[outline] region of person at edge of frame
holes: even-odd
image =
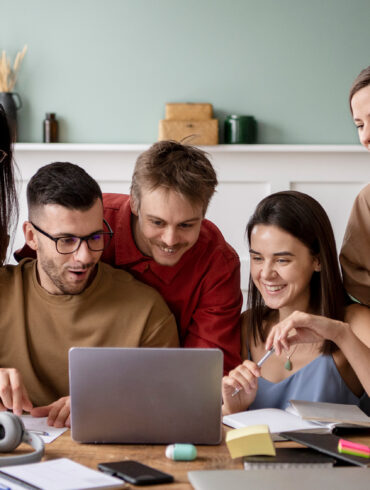
[[[370,183],[361,190],[355,200],[346,229],[340,254],[340,260],[342,268],[343,278],[345,288],[352,298],[361,303],[370,307]],[[355,124],[357,128],[360,142],[370,152],[370,65],[357,76],[350,90],[349,101],[351,113]]]
[[[18,215],[18,201],[15,186],[14,169],[11,132],[3,106],[0,103],[0,266],[4,263],[11,233],[17,223]]]

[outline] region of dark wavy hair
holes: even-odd
[[[0,103],[0,266],[4,263],[6,257],[6,253],[10,237],[17,223],[19,211],[15,182],[15,168],[13,160],[12,144],[13,144],[10,128],[7,119],[3,106]]]
[[[251,241],[251,234],[254,227],[259,224],[276,226],[300,240],[310,251],[312,255],[319,258],[321,266],[321,271],[313,273],[310,284],[310,309],[316,314],[342,321],[344,317],[344,310],[347,300],[340,273],[335,240],[331,224],[326,212],[318,202],[308,195],[297,191],[285,191],[269,195],[260,202],[248,223],[246,231],[250,246]],[[250,276],[248,298],[247,302],[250,321],[248,328],[249,337],[253,339],[255,343],[266,340],[267,334],[264,328],[264,321],[272,310],[265,305],[263,298]],[[336,348],[335,344],[326,340],[320,350],[325,353],[333,352]]]
[[[97,199],[102,200],[102,193],[99,184],[83,169],[77,165],[69,162],[54,162],[40,168],[30,180],[27,187],[27,200],[30,220],[38,210],[42,206],[49,204],[57,204],[72,209],[87,210],[91,208]]]

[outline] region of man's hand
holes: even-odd
[[[0,410],[13,410],[14,414],[21,416],[23,411],[30,412],[33,407],[32,403],[29,398],[27,391],[24,385],[20,374],[18,370],[14,368],[0,368]]]
[[[31,411],[31,415],[34,417],[48,417],[47,421],[49,426],[53,426],[59,428],[66,427],[70,427],[70,397],[66,396],[48,405],[34,408]]]

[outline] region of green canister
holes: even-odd
[[[257,139],[257,122],[253,116],[243,115],[227,115],[225,119],[224,126],[224,142],[227,144],[246,144],[256,143]]]
[[[190,461],[194,460],[197,456],[197,452],[196,447],[192,444],[185,444],[178,443],[167,446],[165,453],[167,458],[177,461]]]

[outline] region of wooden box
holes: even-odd
[[[165,111],[165,119],[172,120],[192,121],[199,120],[207,120],[213,118],[213,109],[212,104],[208,103],[167,103]]]
[[[164,140],[174,140],[179,142],[183,142],[184,138],[188,138],[186,142],[191,145],[218,145],[218,119],[200,120],[190,120],[186,121],[176,120],[159,120],[159,141]]]

